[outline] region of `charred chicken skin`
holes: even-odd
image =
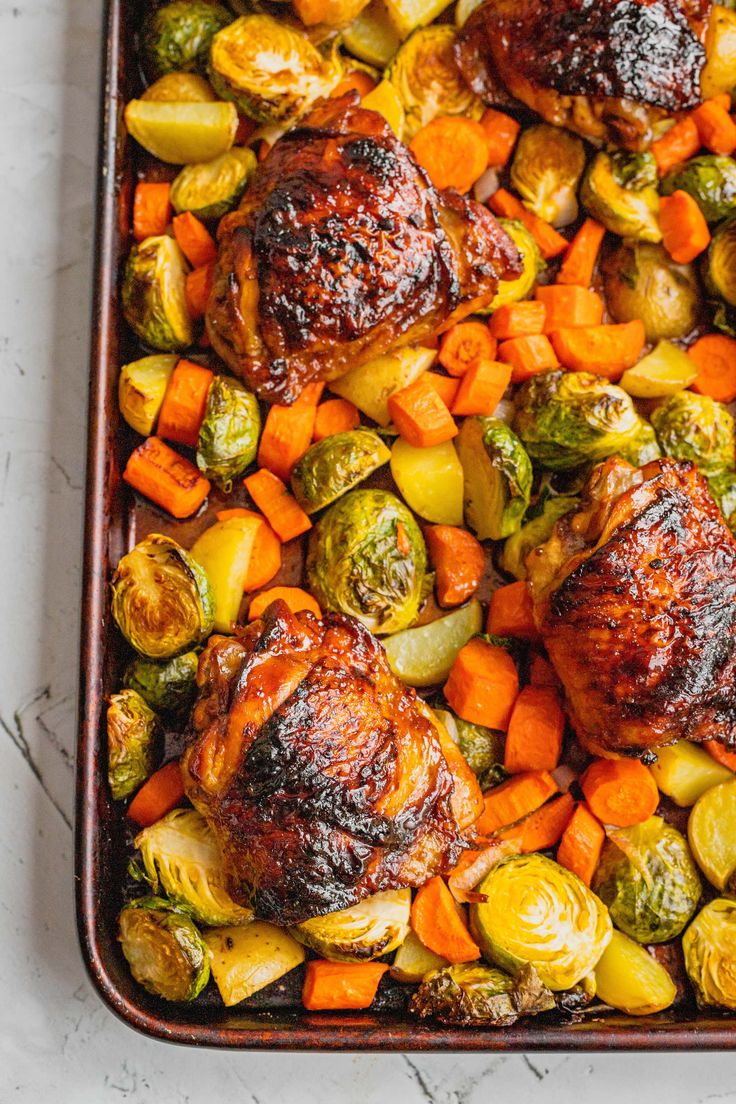
[[[398,346],[419,342],[450,321],[493,299],[499,280],[520,274],[520,259],[512,242],[484,207],[454,193],[439,193],[380,115],[357,107],[357,93],[320,104],[301,125],[282,136],[259,167],[238,211],[221,220],[219,232],[220,253],[207,315],[208,331],[214,348],[230,367],[264,400],[290,404],[310,381],[336,379],[351,367]]]
[[[566,692],[569,716],[582,742],[592,751],[642,754],[646,749],[684,739],[694,741],[715,740],[736,748],[736,542],[709,493],[707,483],[690,462],[655,461],[639,471],[614,458],[593,471],[581,512],[562,518],[548,542],[531,553],[527,563],[537,626]]]
[[[709,0],[486,0],[468,19],[456,43],[456,61],[474,92],[490,103],[506,102],[509,93],[553,124],[565,126],[593,140],[607,141],[636,151],[650,142],[656,122],[700,102],[700,78],[706,56],[702,42],[711,7]]]
[[[283,602],[275,602],[254,625],[232,637],[212,637],[200,660],[199,674],[200,696],[194,712],[194,739],[182,759],[187,794],[213,828],[225,859],[234,898],[253,907],[257,916],[284,926],[346,907],[379,890],[423,884],[432,875],[450,870],[464,846],[461,834],[480,814],[484,803],[474,776],[447,735],[433,723],[431,712],[390,671],[383,648],[360,623],[342,615],[328,615],[320,622],[310,613],[292,614]]]

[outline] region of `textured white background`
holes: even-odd
[[[83,473],[101,0],[0,0],[0,367],[0,779],[0,1103],[38,1104],[48,1098],[60,1104],[183,1104],[224,1100],[260,1104],[341,1104],[346,1098],[371,1104],[476,1104],[489,1100],[562,1102],[574,1097],[603,1102],[666,1100],[670,1104],[736,1100],[736,1058],[724,1054],[470,1057],[258,1055],[187,1051],[140,1038],[108,1014],[87,982],[77,948],[72,906],[72,795]]]

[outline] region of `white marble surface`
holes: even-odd
[[[736,1100],[736,1058],[727,1055],[477,1056],[399,1056],[251,1055],[180,1050],[135,1035],[104,1008],[86,979],[76,943],[72,899],[72,805],[81,528],[98,67],[102,0],[0,0],[0,356],[0,622],[2,637],[0,672],[0,925],[0,1103],[38,1104],[47,1097],[61,1104],[180,1104],[226,1100],[260,1103],[338,1104],[346,1097],[370,1104],[477,1104],[492,1097],[514,1101],[568,1101],[573,1094],[600,1102],[666,1100],[670,1104]]]

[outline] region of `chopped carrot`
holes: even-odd
[[[330,436],[357,428],[360,423],[360,415],[356,406],[348,400],[341,398],[334,398],[326,401],[317,406],[313,436],[314,441],[318,441]]]
[[[194,448],[197,444],[199,432],[205,413],[208,395],[214,374],[211,370],[187,359],[179,359],[170,378],[159,414],[157,429],[158,434],[168,440]]]
[[[732,97],[730,92],[724,92],[713,97],[708,101],[719,105],[726,111],[730,113],[732,105]]]
[[[487,626],[487,632],[497,636],[511,636],[526,640],[534,639],[537,635],[533,614],[533,606],[530,592],[526,582],[522,580],[498,588],[491,594]]]
[[[438,361],[450,375],[457,377],[463,376],[472,363],[479,358],[493,360],[496,352],[496,342],[485,323],[471,320],[458,323],[442,335],[438,356]]]
[[[239,115],[238,120],[238,124],[234,141],[234,146],[242,146],[247,145],[257,129],[257,124],[250,117],[243,115]]]
[[[302,993],[302,1001],[304,1008],[310,1011],[325,1010],[356,1010],[369,1008],[375,998],[380,980],[389,968],[388,964],[378,962],[344,963],[317,959],[307,962]]]
[[[436,188],[441,190],[451,188],[466,194],[488,167],[488,142],[485,130],[479,122],[462,116],[439,116],[420,129],[409,144],[409,148]]]
[[[615,381],[639,360],[646,341],[644,325],[639,319],[627,323],[607,325],[561,328],[550,335],[551,342],[561,364],[567,369],[595,373]]]
[[[499,830],[515,823],[536,810],[559,791],[553,776],[548,771],[536,771],[516,775],[512,778],[484,794],[484,811],[475,825],[478,836],[487,837]]]
[[[168,512],[175,518],[187,518],[197,512],[209,493],[210,483],[201,474],[194,464],[182,457],[157,437],[150,437],[135,449],[129,458],[123,473],[123,479],[137,491]]]
[[[546,317],[544,332],[547,334],[564,327],[596,326],[601,324],[604,310],[603,301],[597,293],[582,286],[562,284],[554,284],[546,286],[539,286],[536,291],[536,299],[545,305]]]
[[[261,616],[265,610],[273,601],[280,600],[284,601],[292,612],[308,611],[314,614],[317,618],[321,618],[322,614],[319,606],[315,599],[304,590],[298,587],[276,586],[255,595],[250,604],[248,612],[248,620],[252,621]]]
[[[488,205],[494,213],[500,217],[520,220],[527,228],[534,238],[544,259],[548,260],[557,256],[565,250],[568,244],[567,239],[557,232],[554,227],[526,209],[519,199],[501,187],[488,199]]]
[[[198,321],[204,317],[214,280],[215,264],[208,264],[192,270],[187,274],[185,282],[185,294],[187,310],[193,321]]]
[[[452,409],[460,384],[460,380],[455,378],[431,371],[425,371],[421,378],[431,385],[448,408]]]
[[[454,662],[444,689],[445,698],[452,709],[463,719],[502,731],[506,730],[513,705],[519,691],[518,673],[513,660],[507,651],[502,647],[488,643],[479,638],[474,638],[460,650]]]
[[[198,268],[208,264],[213,263],[217,260],[217,245],[202,222],[191,211],[186,211],[174,218],[172,224],[175,237],[185,257],[194,268]]]
[[[663,196],[660,201],[660,224],[665,248],[675,262],[679,264],[687,264],[704,252],[711,240],[709,228],[701,210],[695,199],[684,190],[677,190],[669,196]]]
[[[164,235],[171,217],[172,209],[170,201],[171,184],[167,183],[154,183],[142,182],[136,185],[133,204],[133,235],[136,241],[140,242],[149,237]]]
[[[452,777],[453,786],[450,801],[452,814],[461,832],[473,825],[483,811],[483,795],[475,775],[459,748],[442,723],[435,723],[434,729],[443,757]]]
[[[512,372],[510,365],[500,362],[481,358],[474,362],[462,377],[452,408],[452,413],[457,416],[470,415],[492,415],[502,398],[511,380]]]
[[[472,938],[456,903],[447,885],[440,876],[435,876],[419,888],[411,907],[411,927],[424,946],[454,964],[475,961],[481,957],[481,950]]]
[[[263,513],[282,542],[290,541],[308,531],[312,526],[311,520],[288,491],[284,482],[267,469],[260,469],[245,479],[244,484],[254,502]]]
[[[516,824],[495,834],[493,838],[497,840],[512,839],[518,841],[519,853],[529,853],[551,849],[557,845],[569,823],[574,810],[575,803],[571,794],[563,794],[558,797],[548,801],[537,810],[529,814]]]
[[[316,416],[316,406],[298,402],[291,406],[275,405],[271,406],[268,412],[258,448],[258,466],[267,469],[284,481],[288,480],[293,467],[309,447],[312,441]]]
[[[736,772],[736,751],[730,751],[720,742],[711,740],[703,742],[703,746],[715,761],[730,770]]]
[[[338,98],[350,91],[357,91],[361,99],[376,88],[376,82],[370,74],[362,70],[350,70],[338,83],[334,88],[330,94],[330,98]]]
[[[485,133],[488,149],[488,165],[495,168],[502,168],[507,164],[517,139],[520,129],[520,124],[510,116],[492,108],[488,108],[481,117],[480,123]]]
[[[653,815],[659,803],[659,793],[652,774],[640,760],[628,759],[596,759],[587,769],[581,779],[581,787],[590,810],[602,823],[623,827],[643,822]]]
[[[388,403],[389,413],[401,436],[413,447],[429,447],[451,439],[457,434],[458,430],[452,416],[435,389],[420,376],[413,383],[389,396]]]
[[[511,381],[517,384],[537,374],[558,368],[559,362],[549,338],[544,335],[532,335],[530,336],[513,338],[502,342],[498,349],[498,359],[511,366]]]
[[[714,99],[706,101],[693,110],[691,116],[697,128],[699,136],[703,146],[713,153],[729,156],[736,150],[736,125],[723,104]]]
[[[492,335],[501,341],[522,337],[527,337],[541,334],[544,328],[546,312],[543,303],[537,300],[529,300],[500,306],[491,317],[489,328]]]
[[[689,159],[697,154],[701,147],[701,141],[699,132],[695,122],[690,114],[677,121],[660,139],[651,144],[650,150],[656,160],[659,177],[663,176],[678,164]]]
[[[722,334],[709,334],[698,339],[687,351],[699,372],[690,389],[700,394],[709,396],[717,401],[728,403],[736,400],[736,339]]]
[[[126,815],[142,827],[146,827],[156,822],[181,803],[185,796],[182,774],[178,760],[174,760],[159,768],[139,789],[132,800]]]
[[[559,271],[556,278],[558,284],[588,287],[592,282],[594,272],[602,242],[605,235],[605,228],[593,219],[587,218],[575,235],[567,248]]]
[[[271,582],[281,568],[282,561],[281,542],[272,528],[265,519],[257,515],[260,522],[254,538],[253,548],[243,586],[244,592],[249,593],[258,590]]]
[[[526,686],[521,691],[514,705],[510,718],[504,752],[504,768],[512,774],[528,771],[544,770],[553,771],[559,762],[565,725],[565,718],[556,688]]]
[[[605,839],[605,831],[600,822],[583,803],[578,803],[562,835],[556,858],[558,863],[577,875],[586,885],[590,886],[598,864]]]
[[[560,685],[552,664],[544,657],[538,654],[534,654],[531,659],[529,670],[529,681],[531,686],[540,687],[552,687],[556,688]]]
[[[485,554],[479,542],[468,530],[448,525],[439,524],[427,526],[424,532],[431,562],[435,572],[437,598],[440,606],[445,607],[458,605],[468,600],[475,592],[480,584],[485,564]]]

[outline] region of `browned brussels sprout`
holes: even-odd
[[[119,800],[129,796],[144,783],[154,769],[157,740],[160,731],[156,715],[141,696],[134,689],[125,689],[110,696],[107,713],[108,779],[113,798]]]
[[[190,916],[160,897],[150,896],[132,901],[123,908],[118,919],[119,940],[134,979],[151,993],[170,1001],[190,1001],[195,999],[209,980],[210,970],[208,949]]]
[[[540,980],[535,970],[529,966],[522,967],[515,977],[482,962],[448,966],[434,972],[425,977],[410,1004],[410,1011],[421,1018],[433,1018],[442,1023],[467,1026],[502,1027],[510,1026],[522,1017],[550,1010],[555,1007],[554,995]]]

